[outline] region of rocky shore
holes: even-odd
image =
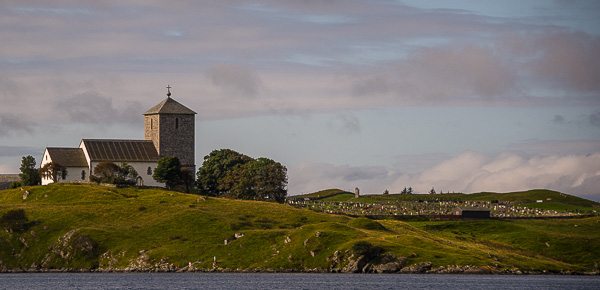
[[[343,268],[321,269],[282,269],[258,268],[240,269],[222,268],[217,266],[209,269],[197,268],[193,266],[179,267],[167,263],[157,264],[153,267],[137,268],[139,267],[115,268],[112,267],[91,269],[87,268],[62,268],[54,269],[45,268],[34,265],[26,269],[16,269],[0,267],[0,273],[209,273],[213,272],[234,273],[345,273],[350,274],[354,273],[371,274],[454,274],[477,275],[579,275],[600,276],[600,271],[580,272],[567,270],[563,270],[559,272],[554,272],[543,270],[503,269],[499,269],[492,266],[456,265],[440,266],[434,268],[432,262],[426,262],[415,264],[408,266],[403,266],[401,260],[384,264],[375,265],[366,263],[361,270],[356,267],[360,262],[349,265]]]

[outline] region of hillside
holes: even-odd
[[[554,191],[540,189],[517,192],[500,193],[484,192],[468,194],[461,193],[427,194],[388,194],[362,195],[357,199],[355,199],[354,193],[347,192],[339,189],[330,189],[308,194],[291,196],[295,198],[306,198],[317,199],[325,201],[345,201],[368,202],[402,201],[435,200],[468,201],[489,201],[496,200],[500,201],[525,202],[534,202],[538,200],[549,201],[575,206],[592,207],[600,207],[600,203],[585,199],[575,196]]]
[[[530,271],[594,271],[600,256],[600,222],[598,217],[571,219],[527,220],[502,221],[498,220],[439,222],[405,222],[393,220],[373,220],[326,214],[280,204],[211,198],[156,189],[118,189],[86,184],[60,184],[0,191],[0,216],[6,217],[10,210],[23,209],[28,220],[20,227],[10,225],[7,218],[2,219],[0,237],[0,271],[26,270],[33,271],[89,269],[100,271],[173,271],[177,270],[270,271],[414,272],[514,272],[518,269]],[[244,235],[235,239],[236,234]]]

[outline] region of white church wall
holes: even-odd
[[[153,174],[157,164],[156,162],[126,162],[130,165],[135,169],[138,174],[138,177],[142,179],[142,184],[138,183],[138,185],[164,187],[165,185],[164,183],[160,183],[156,181],[152,178],[152,174]],[[99,162],[91,162],[91,169],[98,165]],[[121,162],[114,162],[116,164],[120,166]],[[93,175],[93,168],[92,172]]]
[[[63,179],[63,175],[59,173],[55,181],[50,177],[41,177],[41,185],[46,185],[57,182],[74,182],[89,181],[89,169],[86,167],[66,167],[66,174]],[[43,158],[42,156],[42,161],[40,165],[40,169],[49,163],[53,161],[50,155],[46,149]]]
[[[48,149],[46,149],[42,158],[42,160],[40,164],[40,168],[41,168],[48,163],[52,162],[52,161],[47,150]],[[46,178],[42,176],[41,179],[41,183],[42,185],[46,185],[52,183],[54,183],[54,179],[53,181],[52,178]]]

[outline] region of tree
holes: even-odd
[[[196,184],[201,193],[210,196],[221,196],[229,191],[230,185],[226,185],[225,180],[237,165],[243,165],[253,160],[250,157],[229,149],[213,150],[209,155],[205,156],[202,166],[198,170]]]
[[[436,194],[436,192],[434,188],[432,186],[432,188],[429,192],[429,194]]]
[[[57,182],[59,177],[66,178],[68,172],[67,171],[65,167],[55,162],[48,162],[50,163],[46,163],[43,167],[39,169],[39,175],[44,178],[51,179],[55,182]]]
[[[105,183],[114,183],[114,180],[118,174],[120,167],[114,163],[110,162],[100,162],[94,167],[93,174],[94,177],[91,177],[92,182],[93,181]]]
[[[412,187],[409,187],[407,191],[407,194],[412,194],[413,192],[413,191]]]
[[[229,197],[241,199],[266,200],[270,200],[283,203],[287,195],[287,168],[279,163],[267,158],[258,158],[242,165],[238,165],[226,176],[224,184],[229,190],[225,195]]]
[[[89,177],[91,181],[99,183],[120,184],[126,184],[131,185],[135,184],[138,174],[136,170],[132,166],[125,162],[122,162],[120,166],[114,163],[110,162],[101,162],[96,165],[93,171],[93,175]]]
[[[187,167],[183,167],[182,169],[181,167],[181,181],[185,187],[187,193],[189,193],[190,187],[192,187],[194,182],[194,174],[193,170]]]
[[[383,194],[386,195],[390,194],[388,193],[390,192],[386,189],[387,190],[384,190]]]
[[[267,158],[261,158],[255,159],[228,149],[215,150],[205,157],[203,165],[199,168],[197,184],[202,194],[240,199],[265,200],[280,202],[284,202],[287,195],[287,168],[280,163]]]
[[[131,182],[131,183],[135,184],[138,174],[134,167],[130,165],[126,162],[122,162],[119,168],[118,174],[119,178],[120,178],[127,182]]]
[[[40,173],[36,167],[36,163],[35,158],[30,155],[22,157],[22,163],[20,169],[21,173],[19,175],[21,181],[21,185],[28,186],[37,185],[41,183]]]
[[[168,189],[173,189],[177,185],[181,183],[181,164],[179,158],[175,156],[167,156],[160,159],[156,167],[152,176],[154,180],[158,182],[165,183]]]

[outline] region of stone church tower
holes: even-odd
[[[167,156],[177,156],[180,160],[183,167],[188,167],[195,173],[195,112],[171,98],[170,86],[168,86],[167,98],[144,113],[145,140],[152,140],[158,152],[160,158]]]

